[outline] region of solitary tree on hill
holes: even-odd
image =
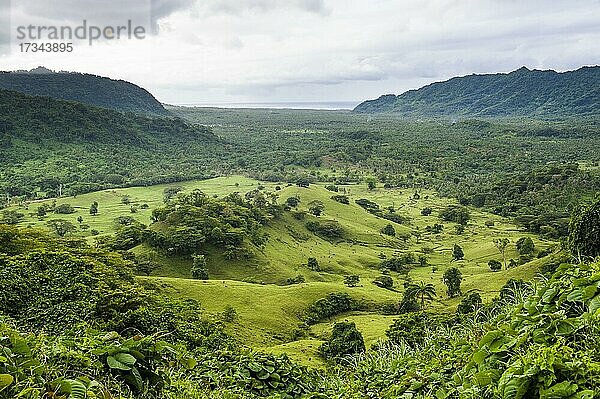
[[[453,251],[453,260],[460,260],[464,259],[464,254],[463,250],[458,244],[454,244]]]
[[[520,255],[527,255],[532,254],[535,250],[535,245],[533,241],[530,237],[523,237],[518,240],[515,244],[517,250]]]
[[[358,275],[348,275],[344,277],[344,284],[348,286],[349,287],[356,287],[360,281],[360,279]]]
[[[94,216],[98,214],[98,202],[95,201],[91,204],[89,212],[90,214],[90,215]]]
[[[193,278],[200,280],[208,280],[209,278],[208,271],[206,267],[206,259],[204,255],[192,255],[193,263],[191,273]]]
[[[433,300],[437,295],[434,285],[430,283],[425,284],[425,282],[420,282],[417,284],[411,284],[407,287],[406,294],[407,298],[417,299],[420,302],[421,310],[424,310],[426,302]]]
[[[75,232],[77,230],[75,226],[70,222],[66,220],[59,219],[48,220],[47,224],[59,237],[63,237],[69,233]]]
[[[447,269],[443,276],[443,280],[447,287],[447,293],[450,298],[455,297],[461,294],[461,290],[460,286],[462,281],[462,274],[458,268],[454,267]]]
[[[503,264],[505,269],[507,268],[506,257],[506,253],[507,247],[510,242],[508,238],[502,238],[494,241],[494,244],[500,253],[503,259]]]
[[[324,203],[318,200],[313,200],[308,204],[309,208],[309,210],[313,215],[318,216],[319,216],[324,212],[325,208]]]
[[[489,266],[491,271],[495,272],[501,270],[502,268],[502,263],[497,260],[493,259],[488,262],[488,266]]]
[[[310,257],[309,259],[308,257],[307,267],[311,270],[316,271],[320,271],[320,266],[316,258],[312,257]]]

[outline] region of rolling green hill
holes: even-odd
[[[519,116],[553,118],[568,116],[582,116],[591,115],[598,116],[600,107],[600,66],[581,68],[577,70],[560,73],[550,70],[530,70],[524,67],[506,74],[469,75],[431,84],[416,90],[411,90],[399,95],[384,95],[377,99],[362,102],[353,111],[363,113],[391,113],[409,117],[476,117]]]
[[[209,280],[199,281],[191,278],[192,258],[188,255],[176,255],[144,243],[131,249],[130,254],[138,261],[152,264],[148,277],[140,275],[139,280],[155,285],[169,297],[198,300],[209,314],[218,317],[230,307],[237,311],[237,323],[227,325],[226,331],[245,345],[275,353],[285,353],[308,365],[322,365],[316,350],[335,321],[354,320],[370,345],[385,337],[385,331],[396,317],[382,311],[383,306],[401,301],[405,282],[433,283],[439,296],[429,307],[436,313],[453,312],[461,299],[446,297],[442,275],[447,268],[457,266],[463,274],[463,292],[478,292],[486,302],[496,296],[509,278],[531,280],[541,268],[545,259],[525,260],[523,264],[500,272],[492,272],[488,266],[489,259],[502,259],[493,241],[501,237],[511,241],[506,258],[519,259],[514,243],[521,237],[532,237],[538,254],[554,243],[525,232],[504,218],[474,209],[464,232],[458,234],[455,230],[456,223],[442,221],[437,214],[456,201],[441,198],[431,191],[423,189],[418,200],[411,189],[385,189],[381,185],[371,190],[364,185],[353,184],[341,186],[350,200],[348,205],[330,199],[336,193],[325,189],[324,184],[313,184],[306,188],[289,185],[284,187],[239,176],[231,176],[175,184],[113,189],[64,198],[27,203],[7,209],[25,215],[19,225],[34,228],[46,228],[49,221],[59,219],[67,220],[77,227],[72,236],[84,237],[90,242],[109,240],[118,228],[117,218],[129,216],[153,229],[152,210],[162,206],[164,191],[178,186],[184,194],[198,189],[210,196],[225,197],[235,192],[246,193],[260,188],[262,192],[277,194],[279,203],[283,205],[290,196],[300,198],[299,205],[267,223],[261,230],[269,237],[263,246],[246,241],[243,246],[253,255],[245,259],[225,259],[222,248],[210,245],[199,249],[206,257]],[[310,304],[334,292],[345,292],[361,304],[362,308],[317,323],[298,336]],[[394,284],[393,289],[382,289],[371,282],[382,275],[381,262],[406,255],[425,256],[427,265],[412,264],[408,273],[389,272]],[[383,208],[393,206],[404,219],[402,224],[392,222],[397,236],[393,237],[380,233],[389,221],[368,212],[354,201],[365,198],[374,201]],[[345,232],[341,240],[330,240],[315,234],[307,229],[307,221],[336,221]],[[36,210],[42,206],[51,206],[54,200],[57,205],[70,204],[75,213],[38,216]],[[301,221],[294,216],[297,212],[308,212],[309,204],[316,200],[323,202],[326,211],[317,218],[308,214]],[[464,260],[452,261],[453,244],[459,244],[465,252]],[[347,287],[344,282],[345,275],[357,275],[360,279],[358,287]],[[317,258],[321,270],[312,270],[306,265],[309,257]],[[427,227],[437,223],[445,227],[436,233],[427,232]],[[97,215],[91,216],[88,211],[92,201],[99,204]],[[304,282],[291,284],[289,280],[301,275]],[[427,216],[420,214],[423,208],[432,208],[432,214]]]
[[[169,115],[162,105],[146,90],[129,82],[88,74],[69,72],[53,72],[42,67],[30,71],[0,72],[0,89],[11,90],[31,95],[49,97],[57,99],[75,101],[86,104],[120,111],[159,116],[165,116]]]

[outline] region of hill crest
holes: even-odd
[[[354,112],[371,113],[388,113],[411,117],[488,117],[511,116],[546,117],[581,116],[598,115],[600,107],[600,66],[586,66],[573,71],[559,72],[552,70],[537,70],[523,67],[508,73],[486,74],[473,74],[449,79],[445,81],[432,83],[421,88],[407,91],[399,95],[387,94],[373,100],[364,101],[355,108]]]
[[[158,100],[145,89],[134,84],[123,80],[117,80],[90,74],[62,71],[56,72],[41,66],[28,71],[22,70],[9,72],[5,71],[0,72],[0,88],[30,95],[48,97],[60,100],[74,101],[94,106],[125,112],[150,115],[165,116],[170,115]]]

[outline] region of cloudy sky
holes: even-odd
[[[161,101],[171,103],[270,102],[311,101],[358,101],[388,93],[397,93],[454,76],[475,73],[507,72],[524,65],[530,68],[564,70],[600,63],[600,0],[368,0],[133,0],[125,2],[121,0],[12,0],[0,0],[0,37],[6,43],[19,24],[75,25],[86,19],[99,24],[119,24],[124,20],[146,21],[151,32],[145,40],[102,41],[91,46],[78,42],[72,54],[21,54],[15,46],[0,46],[0,70],[28,69],[41,65],[57,70],[81,71],[131,81],[148,89]]]

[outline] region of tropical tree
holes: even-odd
[[[373,280],[373,284],[381,288],[384,288],[389,289],[393,287],[394,283],[392,277],[386,275],[382,275]]]
[[[517,250],[520,255],[528,255],[533,253],[535,249],[535,245],[533,241],[530,237],[523,237],[516,241],[515,245]]]
[[[462,225],[466,225],[470,218],[470,213],[466,207],[459,206],[455,205],[451,205],[443,209],[440,213],[440,218],[445,221],[454,222]]]
[[[571,251],[575,257],[594,258],[600,256],[600,199],[593,204],[585,206],[580,206],[572,215],[569,226],[569,235],[568,244]]]
[[[324,203],[318,200],[312,200],[308,205],[310,213],[311,213],[316,216],[320,216],[324,211],[325,209]]]
[[[344,284],[348,286],[349,287],[355,287],[359,284],[360,280],[360,277],[357,275],[346,275],[344,278]]]
[[[426,302],[431,301],[437,296],[436,290],[433,284],[424,282],[420,282],[416,284],[414,283],[409,285],[406,291],[407,298],[411,298],[418,299],[420,302],[421,309],[424,310]]]
[[[12,210],[5,210],[7,211],[3,211],[1,222],[7,224],[16,224],[24,220],[25,216],[25,215],[19,212]]]
[[[75,232],[77,230],[75,226],[70,222],[66,220],[60,219],[49,220],[46,224],[60,237],[63,237],[69,233]]]
[[[462,274],[458,268],[453,267],[446,270],[443,277],[443,280],[447,287],[447,292],[448,296],[452,298],[461,294],[461,290],[460,286],[462,281]]]
[[[338,360],[342,357],[355,354],[365,352],[365,346],[363,337],[356,327],[355,323],[351,322],[341,322],[335,324],[332,331],[331,336],[320,348],[321,355],[327,359]]]
[[[94,216],[98,214],[98,202],[95,201],[91,204],[89,212],[90,214],[90,215]]]
[[[369,179],[367,182],[367,186],[368,190],[374,190],[376,187],[376,183],[374,179]]]
[[[309,257],[307,263],[307,267],[311,270],[316,271],[320,271],[320,266],[317,259],[313,257]]]
[[[470,292],[467,296],[463,298],[461,302],[457,308],[457,313],[462,314],[467,314],[475,311],[480,308],[481,308],[482,304],[482,299],[479,293],[475,292]]]
[[[493,259],[488,262],[488,266],[490,267],[491,271],[495,272],[501,270],[502,268],[502,263],[497,260]]]
[[[506,259],[506,250],[510,242],[508,238],[502,238],[494,241],[494,244],[500,253],[503,259],[503,264],[505,269],[507,268]]]
[[[291,207],[295,207],[294,208],[298,206],[300,202],[300,198],[296,196],[293,196],[286,199],[286,204]]]
[[[206,267],[206,259],[204,255],[192,255],[193,263],[191,271],[191,274],[194,279],[203,280],[208,280],[209,278],[208,271]]]
[[[381,233],[390,236],[395,236],[396,234],[395,228],[394,228],[392,224],[388,224],[383,228],[381,229]]]
[[[453,260],[460,260],[464,259],[464,252],[462,248],[458,244],[454,244],[453,251]]]

